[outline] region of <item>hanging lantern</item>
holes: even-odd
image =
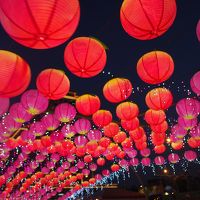
[[[92,38],[86,37],[80,37],[72,40],[66,47],[64,54],[64,58],[65,64],[69,70],[71,72],[75,75],[82,78],[89,78],[95,76],[101,72],[104,68],[106,63],[106,52],[102,44],[96,40]]]
[[[196,31],[197,37],[200,43],[200,19],[197,24]]]
[[[5,128],[6,126],[5,130],[6,129],[5,131],[8,132],[9,135],[9,132],[12,133],[14,132],[21,127],[21,123],[16,122],[11,116],[7,116],[3,121],[4,125]]]
[[[117,164],[113,164],[111,167],[112,172],[115,172],[119,170],[120,168],[121,167]]]
[[[119,127],[117,123],[112,122],[106,126],[103,127],[104,133],[105,136],[110,137],[114,137],[119,131]]]
[[[124,102],[120,104],[119,104],[116,109],[116,113],[118,118],[122,120],[130,120],[138,116],[139,110],[138,106],[136,106],[138,105],[131,102]]]
[[[10,105],[10,101],[9,98],[0,98],[0,116],[1,116],[8,111],[9,105]]]
[[[97,130],[93,129],[95,130],[90,130],[87,135],[87,138],[91,141],[97,141],[97,142],[102,138],[102,134],[100,130]]]
[[[195,151],[189,150],[187,151],[185,151],[184,155],[185,159],[186,159],[190,162],[194,161],[197,157],[197,155]]]
[[[178,154],[172,153],[171,154],[170,153],[168,157],[169,163],[170,161],[173,165],[174,164],[178,163],[180,159]]]
[[[138,166],[139,164],[139,160],[136,158],[132,158],[130,161],[130,165],[134,167]]]
[[[194,74],[190,81],[190,84],[192,91],[198,95],[200,95],[200,71],[198,71],[198,72]]]
[[[49,114],[45,116],[44,116],[41,121],[44,126],[46,129],[46,130],[51,131],[52,131],[58,128],[59,124],[59,122],[55,117],[53,114]]]
[[[42,94],[46,97],[53,100],[57,100],[62,98],[69,92],[70,84],[68,77],[65,75],[63,71],[55,69],[44,69],[38,76],[36,82],[37,88],[41,94]]]
[[[132,119],[127,121],[128,120],[121,120],[121,124],[122,128],[126,130],[127,131],[131,131],[139,127],[139,119],[136,117]]]
[[[75,122],[74,126],[76,130],[79,134],[84,135],[91,129],[91,124],[89,120],[82,118],[80,119],[79,119]]]
[[[158,84],[163,82],[169,79],[169,78],[173,73],[174,69],[174,65],[173,60],[170,55],[164,52],[160,51],[153,51],[143,55],[139,60],[137,64],[137,72],[139,76],[145,83],[152,84]]]
[[[200,147],[200,141],[192,137],[187,140],[188,145],[192,148],[196,148]]]
[[[120,17],[121,23],[125,31],[131,36],[137,39],[142,40],[148,40],[156,38],[162,35],[170,28],[173,23],[176,16],[176,1],[174,0],[169,1],[167,0],[155,0],[151,1],[147,0],[124,0],[120,11]]]
[[[33,135],[37,136],[41,136],[44,135],[45,131],[46,133],[46,128],[42,122],[35,122],[37,123],[32,123],[30,126],[29,132],[30,131]]]
[[[156,146],[162,145],[165,141],[166,135],[164,132],[158,133],[152,132],[151,135],[151,139],[153,144]]]
[[[88,116],[94,114],[98,109],[99,111],[100,105],[100,100],[98,96],[94,96],[89,94],[86,94],[81,96],[76,99],[76,108],[78,111],[80,113],[86,116]]]
[[[24,93],[23,94],[21,97],[21,102],[23,106],[29,114],[34,115],[35,115],[39,114],[43,112],[47,109],[48,105],[48,99],[46,98],[36,90],[32,90],[34,89],[30,90],[29,90]]]
[[[148,107],[154,110],[164,110],[168,109],[171,105],[173,101],[173,97],[171,93],[168,89],[164,88],[155,88],[147,93],[145,100]]]
[[[132,91],[132,86],[131,82],[127,79],[123,78],[115,78],[113,79],[112,79],[105,84],[103,88],[103,94],[106,99],[110,102],[113,103],[117,103],[121,102],[125,100],[131,95]]]
[[[151,125],[157,125],[162,123],[166,118],[165,112],[162,110],[154,110],[150,109],[145,112],[145,116],[144,118],[147,123]]]
[[[122,143],[127,137],[126,133],[122,131],[118,132],[113,138],[114,142],[117,143]]]
[[[69,39],[76,29],[79,21],[80,15],[80,8],[78,0],[63,0],[54,2],[53,0],[46,1],[44,0],[28,1],[22,0],[20,3],[16,0],[9,0],[5,3],[4,1],[0,1],[0,5],[1,9],[0,16],[1,22],[5,30],[9,35],[13,39],[20,44],[31,48],[40,49],[45,49],[54,47],[59,45],[63,43]]]
[[[200,123],[199,125],[190,130],[190,134],[195,140],[199,140],[200,142]]]
[[[178,124],[186,130],[190,130],[196,126],[198,122],[197,119],[198,118],[190,119],[186,119],[182,117],[178,117]]]
[[[141,162],[143,166],[148,166],[148,168],[151,164],[151,162],[150,158],[142,158]]]
[[[171,147],[175,150],[179,150],[183,148],[183,142],[181,141],[176,141],[178,142],[173,142],[171,143]]]
[[[112,115],[110,111],[106,110],[99,110],[92,115],[92,119],[95,125],[99,127],[103,127],[108,125],[112,120]]]
[[[166,148],[164,144],[160,144],[162,145],[156,146],[155,145],[154,150],[156,154],[161,154],[165,152]]]
[[[150,126],[153,132],[154,131],[156,133],[165,133],[163,132],[167,131],[168,127],[168,125],[167,121],[164,121],[160,124],[156,125],[152,125]]]
[[[129,132],[130,137],[135,141],[136,141],[142,138],[145,134],[145,132],[143,128],[142,127],[138,127],[138,128],[134,130]]]
[[[149,148],[146,148],[142,150],[141,149],[140,154],[144,157],[150,157],[148,156],[152,153],[151,152]]]
[[[54,113],[56,118],[60,121],[66,123],[71,121],[75,118],[76,114],[76,110],[74,106],[73,106],[68,103],[62,103],[58,105],[57,105],[55,109],[55,112]]]
[[[69,138],[73,138],[71,137],[75,136],[76,132],[76,130],[74,126],[69,124],[67,124],[63,126],[61,130],[62,134],[63,132],[64,137]]]
[[[165,161],[164,157],[162,156],[156,156],[154,160],[155,164],[159,166],[164,165]]]
[[[107,148],[111,142],[110,138],[106,137],[102,137],[99,141],[99,145],[105,148]]]
[[[21,94],[25,91],[29,84],[31,79],[31,73],[29,65],[19,56],[18,55],[8,51],[0,50],[0,67],[1,65],[0,72],[0,83],[1,81],[0,90],[0,97],[8,97],[8,98],[17,96]]]

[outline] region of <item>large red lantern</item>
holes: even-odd
[[[80,113],[86,116],[88,116],[94,114],[98,109],[99,111],[100,105],[100,100],[98,96],[94,96],[89,94],[86,94],[81,96],[76,99],[76,108],[78,111]]]
[[[131,95],[132,91],[132,86],[131,82],[127,79],[123,78],[116,78],[112,79],[105,84],[103,88],[103,92],[104,96],[109,102],[114,103],[118,103],[125,100]]]
[[[92,119],[95,125],[99,127],[102,127],[108,125],[112,120],[112,115],[110,111],[106,110],[99,110],[92,115]]]
[[[174,70],[174,64],[173,60],[170,55],[164,52],[160,51],[152,51],[142,56],[139,60],[137,64],[137,72],[140,78],[145,82],[151,84],[158,84],[163,82],[167,80],[172,74]]]
[[[102,44],[96,40],[88,37],[78,37],[80,38],[76,38],[70,42],[67,46],[65,50],[64,56],[64,60],[66,65],[69,70],[70,71],[77,76],[83,78],[89,78],[95,76],[101,72],[104,68],[106,63],[106,52]]]
[[[173,23],[174,20],[176,16],[176,1],[174,0],[124,0],[124,1],[121,7],[120,13],[120,17],[122,25],[125,31],[131,36],[137,39],[142,40],[148,40],[156,38],[165,33],[170,27]]]
[[[165,112],[162,110],[155,110],[149,109],[149,110],[145,112],[145,116],[144,118],[147,123],[151,125],[157,125],[162,123],[166,118]]]
[[[0,88],[0,97],[14,97],[19,95],[24,92],[27,88],[30,82],[31,77],[31,73],[29,65],[19,56],[18,55],[8,51],[0,50],[0,83],[1,81]]]
[[[119,104],[116,109],[116,113],[119,119],[120,118],[122,120],[130,120],[138,116],[139,110],[139,109],[137,105],[137,104],[130,102],[124,102],[120,104]]]
[[[61,99],[62,98],[69,92],[70,84],[68,77],[60,70],[54,69],[48,69],[44,70],[38,75],[36,83],[38,89],[40,93],[44,95],[46,97],[53,100]]]
[[[171,93],[168,89],[164,88],[155,88],[147,93],[145,100],[148,107],[154,110],[164,110],[168,109],[171,105],[173,101],[173,97]]]
[[[32,48],[41,49],[45,49],[54,47],[59,45],[63,43],[70,38],[76,29],[79,21],[80,15],[80,8],[78,0],[61,0],[57,1],[51,0],[37,0],[33,1],[29,0],[21,0],[19,5],[19,1],[15,0],[11,0],[5,1],[1,0],[0,3],[1,10],[0,15],[1,22],[5,30],[9,35],[13,39],[17,42],[25,46]]]

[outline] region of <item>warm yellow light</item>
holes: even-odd
[[[171,143],[171,139],[169,138],[167,138],[166,141],[167,143]]]
[[[169,172],[167,171],[169,170],[165,169],[162,171],[166,174]]]

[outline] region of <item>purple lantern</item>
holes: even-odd
[[[77,147],[81,147],[85,146],[88,141],[86,137],[84,136],[77,136],[74,141],[74,142]]]
[[[199,125],[190,130],[190,135],[196,140],[200,140],[200,123]]]
[[[89,120],[82,118],[80,119],[78,119],[75,123],[74,125],[76,130],[78,133],[83,135],[87,133],[91,128],[91,124]]]
[[[144,157],[148,157],[151,153],[150,149],[148,148],[144,148],[146,149],[140,150],[140,154]]]
[[[130,161],[130,165],[134,167],[138,166],[139,162],[140,161],[136,158],[132,158]]]
[[[3,120],[4,121],[0,123],[4,124],[4,126],[6,130],[7,134],[8,132],[13,133],[14,132],[21,127],[21,124],[15,121],[12,117],[8,116]]]
[[[51,131],[52,131],[58,128],[59,124],[59,122],[55,117],[53,114],[49,114],[47,115],[42,118],[42,122],[44,126],[46,129],[46,130]]]

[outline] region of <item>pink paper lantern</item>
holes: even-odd
[[[129,168],[129,164],[128,161],[127,161],[124,159],[123,159],[119,161],[119,165],[123,168],[129,169],[127,168]]]
[[[84,136],[77,136],[74,141],[75,145],[78,147],[84,147],[88,141],[86,137]]]
[[[25,131],[21,132],[21,137],[23,141],[30,142],[35,140],[36,136],[33,134],[28,130],[23,130]]]
[[[11,116],[7,116],[2,122],[4,125],[6,133],[7,132],[13,133],[14,132],[21,127],[21,123],[16,122]]]
[[[41,121],[46,129],[46,130],[51,131],[52,131],[58,128],[59,124],[59,122],[55,117],[53,114],[49,114],[45,116],[41,119],[43,120]]]
[[[32,89],[27,91],[22,95],[21,100],[21,102],[23,106],[29,114],[34,115],[40,114],[41,113],[45,111],[48,107],[48,99],[42,95],[42,94],[37,91],[39,90]]]
[[[35,156],[37,157],[35,158],[37,162],[41,163],[42,162],[47,158],[43,155],[41,154],[39,154]]]
[[[196,72],[198,73],[195,73],[191,79],[190,84],[192,91],[198,95],[200,95],[200,71]]]
[[[21,103],[16,103],[12,105],[9,110],[10,114],[10,118],[11,116],[15,121],[19,123],[23,123],[29,121],[32,117],[33,116],[29,114],[25,109]]]
[[[85,167],[85,163],[82,161],[78,161],[77,166],[79,169],[83,169]]]
[[[178,124],[186,130],[190,130],[197,125],[198,121],[197,122],[197,118],[191,119],[187,119],[180,117],[178,117]]]
[[[87,138],[91,141],[97,141],[97,142],[101,139],[102,135],[102,134],[100,130],[93,129],[95,130],[90,130],[87,135]]]
[[[60,155],[56,153],[52,154],[51,155],[51,160],[55,163],[60,160]]]
[[[63,103],[58,105],[57,105],[55,109],[55,117],[60,121],[66,123],[71,121],[75,118],[76,114],[76,110],[74,106],[73,106],[68,103]]]
[[[156,165],[160,165],[159,166],[164,164],[165,162],[165,160],[163,156],[159,156],[155,157],[154,161]]]
[[[138,158],[132,158],[130,161],[130,165],[134,167],[138,166],[139,165],[139,161]]]
[[[197,124],[199,125],[190,130],[190,135],[196,140],[200,140],[200,124]]]
[[[71,138],[75,136],[76,132],[76,130],[74,126],[69,124],[67,124],[63,126],[61,130],[61,131],[66,138]]]
[[[200,19],[197,24],[196,31],[197,37],[200,43]]]
[[[62,163],[62,167],[65,169],[69,169],[70,167],[70,162],[66,161]]]
[[[148,148],[144,148],[146,149],[140,150],[140,154],[144,157],[148,157],[151,153],[150,149]]]
[[[52,142],[60,142],[64,140],[64,136],[62,132],[58,131],[54,131],[56,132],[53,132],[50,136]]]
[[[181,126],[177,124],[175,125],[171,128],[171,134],[173,135],[178,139],[183,139],[187,133],[187,130],[185,129]]]
[[[88,176],[90,174],[90,170],[88,169],[83,169],[82,172],[84,176]]]
[[[197,117],[199,115],[200,111],[200,102],[198,100],[191,98],[185,98],[181,100],[176,104],[176,110],[179,116],[183,117],[185,119],[193,119]]]
[[[151,164],[151,162],[150,158],[142,158],[141,162],[143,166],[150,166]]]
[[[84,135],[87,133],[88,133],[88,132],[91,128],[91,124],[89,120],[82,118],[80,119],[78,119],[75,123],[74,125],[76,130],[79,134]]]
[[[179,154],[172,153],[170,155],[169,153],[168,159],[170,163],[174,164],[178,163],[180,159],[178,155]]]
[[[74,155],[68,155],[67,157],[67,161],[71,163],[76,159],[76,156]]]
[[[74,174],[78,171],[78,167],[74,166],[73,165],[70,169],[70,172]]]
[[[101,174],[97,174],[96,173],[95,178],[97,181],[101,181],[102,179],[102,175]]]
[[[105,169],[103,170],[102,171],[102,175],[106,177],[110,176],[110,171],[106,169]]]
[[[137,150],[133,149],[132,149],[129,151],[124,150],[126,154],[127,154],[129,158],[135,158],[137,155]]]
[[[9,98],[0,98],[0,116],[1,116],[8,111],[9,105],[10,105],[10,101]]]
[[[30,130],[31,133],[36,136],[40,136],[44,135],[44,134],[46,131],[46,129],[43,123],[39,122],[35,122],[37,123],[32,123],[29,130]]]
[[[194,161],[197,157],[197,153],[191,150],[187,150],[189,151],[185,151],[184,155],[185,159],[186,159],[190,162]]]
[[[55,163],[52,161],[48,161],[46,164],[47,168],[52,169],[55,167]]]
[[[93,172],[97,170],[97,165],[95,163],[91,163],[89,166],[89,169]]]

